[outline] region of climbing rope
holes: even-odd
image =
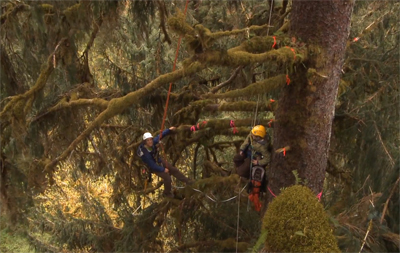
[[[207,194],[200,190],[192,187],[190,188],[197,192],[204,194],[205,197],[212,201],[216,203],[223,203],[228,202],[238,197],[239,196],[234,196],[224,200],[217,200],[213,198]],[[239,195],[241,194],[246,187],[245,185],[239,193]],[[174,188],[181,189],[186,188],[184,187],[176,187]]]
[[[236,253],[237,253],[238,245],[239,233],[239,229],[240,213],[240,198],[241,192],[239,192],[238,197],[238,204],[237,213],[238,211],[237,218],[237,223],[236,240]],[[238,185],[240,185],[240,181],[239,179]],[[242,189],[243,190],[246,186]]]
[[[253,126],[254,127],[256,123],[256,120],[258,112],[258,107],[260,95],[258,93],[258,97],[257,100],[255,113],[254,117]]]
[[[238,203],[238,207],[237,212],[238,210],[237,221],[237,229],[236,248],[236,253],[238,252],[238,247],[239,233],[239,229],[240,211],[240,194],[239,196]],[[271,20],[273,5],[273,0],[271,0],[269,18],[267,32],[267,37],[269,34],[269,29]],[[254,120],[253,124],[253,128],[255,126],[258,110],[259,96],[260,95],[258,95],[256,107]],[[253,152],[251,152],[250,173],[250,178],[251,176],[252,162]],[[248,212],[249,210],[250,199],[248,197],[247,210]],[[252,148],[252,139],[250,136],[251,145],[250,143],[250,148]],[[274,45],[271,47],[274,47],[276,43],[276,40],[274,36]]]
[[[172,88],[172,82],[170,82],[167,98],[165,107],[163,117],[162,123],[160,131],[160,140],[162,139],[162,133],[164,129],[164,126],[166,118],[167,110],[169,102],[170,95]],[[180,36],[178,41],[177,48],[174,61],[173,68],[172,72],[174,72],[176,68],[177,58],[178,58],[179,50],[182,38],[182,36]],[[185,6],[184,15],[186,18],[187,9],[189,0],[187,0]],[[161,141],[160,141],[160,145],[162,150],[164,154],[164,160],[166,160],[166,155]]]
[[[170,82],[167,98],[163,116],[163,118],[160,131],[160,139],[159,143],[164,157],[164,161],[166,161],[166,154],[161,140],[162,138],[162,133],[164,129],[164,126],[166,118],[167,110],[169,102],[170,95],[172,88],[172,82]],[[174,61],[173,68],[172,72],[174,72],[176,68],[176,64],[179,52],[180,44],[181,44],[182,36],[180,36],[178,41],[177,48]],[[186,18],[187,9],[189,0],[187,0],[185,6],[184,14]],[[148,180],[145,181],[145,186],[144,190],[146,191],[148,183]],[[145,199],[144,202],[143,206],[145,206]]]

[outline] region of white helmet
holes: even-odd
[[[152,134],[148,132],[146,132],[145,134],[144,132],[143,139],[144,140],[145,140],[149,138],[153,138]]]

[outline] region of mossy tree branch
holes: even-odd
[[[252,112],[256,110],[258,105],[258,110],[261,111],[274,111],[277,105],[277,102],[273,101],[269,101],[264,103],[259,103],[257,106],[257,102],[249,101],[227,102],[223,102],[219,104],[210,104],[206,105],[203,109],[203,111],[245,111]]]
[[[232,120],[233,122],[235,127],[251,127],[253,123],[253,119],[249,118],[250,119],[212,119],[207,121],[203,123],[199,123],[199,129],[203,129],[208,128],[214,130],[225,129],[232,128],[230,124]],[[260,119],[258,122],[263,125],[268,125],[270,119]],[[184,129],[185,127],[190,129],[190,127],[188,126],[182,126],[184,125],[180,126],[180,129]]]
[[[267,93],[272,91],[276,89],[281,86],[281,87],[285,85],[286,83],[286,75],[281,74],[252,84],[242,89],[239,89],[217,94],[206,94],[205,97],[210,98],[227,98],[248,97],[260,94],[261,93]]]
[[[182,78],[188,76],[197,72],[205,68],[205,66],[197,62],[195,62],[186,68],[162,75],[152,81],[142,88],[133,92],[131,92],[124,96],[119,98],[115,98],[109,101],[108,104],[107,109],[100,113],[78,137],[71,143],[67,149],[62,152],[57,158],[53,159],[50,163],[46,165],[45,170],[48,171],[52,170],[56,164],[60,161],[64,160],[75,148],[78,144],[88,136],[93,130],[101,125],[105,121],[121,113],[126,109],[133,104],[137,103],[142,98],[149,94],[156,89],[167,83],[173,82]]]
[[[3,109],[0,114],[0,120],[7,125],[11,121],[13,117],[15,117],[20,120],[24,119],[26,114],[30,111],[32,103],[33,103],[35,95],[45,87],[46,83],[54,68],[52,62],[54,53],[48,57],[47,61],[42,70],[35,84],[31,89],[24,93],[19,95],[13,96],[11,100],[7,103]],[[62,39],[59,44],[64,40]]]
[[[280,63],[284,63],[291,64],[299,63],[306,59],[306,50],[302,49],[294,52],[291,50],[294,48],[287,47],[283,47],[279,49],[257,54],[243,51],[222,51],[208,50],[201,54],[197,55],[197,59],[201,62],[222,66],[234,66],[247,65],[251,64],[264,62],[269,61],[276,61]],[[299,55],[299,52],[302,57],[295,57]]]

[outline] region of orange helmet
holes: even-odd
[[[262,138],[264,138],[266,134],[266,130],[264,126],[260,125],[258,125],[254,127],[251,131],[252,134],[256,136],[258,136]]]

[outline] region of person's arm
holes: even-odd
[[[158,165],[151,156],[148,152],[144,152],[144,153],[141,157],[142,161],[149,167],[151,171],[160,172],[164,172],[165,170],[165,168],[161,166]]]
[[[244,153],[247,148],[250,144],[250,142],[251,134],[249,134],[246,138],[242,145],[240,146],[240,150],[241,154]]]
[[[170,134],[171,132],[171,130],[169,129],[165,129],[162,133],[162,137],[161,139]],[[160,134],[156,136],[153,140],[154,145],[157,145],[159,143],[160,139]]]
[[[260,148],[259,152],[261,153],[263,158],[259,160],[258,161],[258,165],[263,166],[268,165],[270,162],[270,158],[271,156],[269,152],[268,151],[267,145],[261,145]]]

